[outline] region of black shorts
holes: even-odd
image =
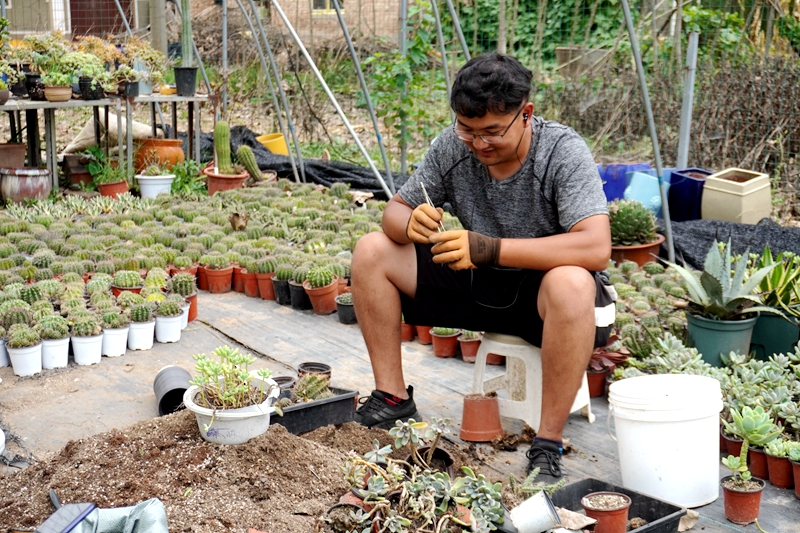
[[[546,272],[533,270],[498,267],[483,267],[476,269],[455,271],[444,264],[437,264],[432,261],[431,245],[415,244],[417,263],[417,291],[413,299],[401,293],[402,310],[405,322],[409,324],[457,328],[515,335],[536,346],[541,346],[543,325],[537,306],[540,284]],[[603,288],[601,278],[594,272],[597,286],[596,306],[604,307],[613,302]],[[612,327],[597,327],[595,346],[606,346]]]

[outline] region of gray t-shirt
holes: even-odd
[[[555,122],[534,117],[532,144],[521,168],[509,178],[498,181],[490,178],[487,169],[455,135],[452,127],[447,128],[435,141],[418,168],[398,192],[401,198],[413,208],[425,201],[418,182],[423,181],[434,206],[441,206],[448,201],[464,228],[493,237],[510,238],[537,238],[568,232],[575,224],[590,216],[607,213],[607,203],[598,171],[586,143],[573,129]]]

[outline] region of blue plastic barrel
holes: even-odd
[[[628,185],[627,180],[627,173],[636,171],[647,170],[651,168],[649,163],[627,163],[623,164],[612,164],[605,167],[604,174],[602,174],[604,181],[603,187],[607,200],[610,201],[623,198],[625,189]]]
[[[713,172],[695,167],[673,171],[671,178],[671,185],[668,198],[671,220],[677,222],[701,219],[701,214],[702,197],[705,179],[689,175],[689,173],[705,176],[709,176]]]

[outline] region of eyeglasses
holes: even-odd
[[[494,134],[480,135],[464,132],[456,128],[456,123],[453,124],[453,128],[456,135],[462,142],[474,142],[477,136],[483,141],[488,144],[497,144],[502,143],[504,135],[507,134],[510,128],[519,116],[524,106],[524,104],[517,112],[512,120],[502,134]]]

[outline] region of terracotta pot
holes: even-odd
[[[730,455],[739,456],[741,452],[742,440],[737,438],[732,437],[725,435],[727,443],[727,453]]]
[[[275,295],[274,288],[272,280],[273,273],[261,274],[260,272],[255,274],[258,286],[258,290],[261,298],[267,300],[275,300]]]
[[[628,513],[631,503],[631,499],[627,495],[614,492],[596,492],[586,495],[581,499],[581,503],[587,516],[598,521],[593,530],[596,533],[624,533],[627,531],[628,519]],[[598,509],[591,506],[591,498],[605,495],[622,496],[627,501],[623,505],[610,509]]]
[[[791,463],[787,457],[777,457],[765,452],[768,471],[769,480],[772,485],[778,488],[785,489],[793,487],[794,481]],[[756,475],[753,471],[754,477],[761,477]]]
[[[464,397],[462,415],[462,424],[459,436],[462,440],[472,442],[486,442],[503,435],[503,431],[500,420],[499,407],[496,396],[487,396],[480,394],[469,394]]]
[[[197,293],[195,293],[185,298],[190,304],[188,316],[188,322],[192,322],[196,319],[198,314],[198,310]]]
[[[185,157],[182,147],[183,142],[179,139],[148,138],[143,141],[135,152],[134,157],[134,168],[136,173],[140,173],[151,163],[156,162],[166,166],[171,167],[177,163],[184,161]]]
[[[24,143],[0,143],[0,161],[2,161],[2,167],[9,168],[20,168],[25,166],[25,159],[27,152],[27,145]]]
[[[611,370],[610,368],[605,368],[604,370],[600,371],[589,369],[588,368],[586,373],[587,377],[590,398],[601,397],[605,395],[606,389],[606,377],[610,374]]]
[[[198,266],[197,273],[197,284],[199,290],[208,290],[208,283],[207,270],[205,266]]]
[[[321,288],[312,288],[310,284],[307,280],[303,282],[303,286],[311,302],[315,314],[324,315],[333,313],[337,308],[335,298],[338,294],[338,277],[334,276],[334,281],[330,284]]]
[[[417,339],[420,344],[427,345],[432,343],[432,337],[430,331],[433,328],[430,326],[421,326],[417,325],[415,328],[417,336]]]
[[[752,475],[759,478],[766,479],[768,478],[768,466],[767,455],[763,449],[750,446],[748,449],[748,466]]]
[[[790,461],[792,467],[794,482],[794,489],[796,497],[800,500],[800,462]]]
[[[46,100],[50,102],[62,102],[69,101],[72,96],[72,86],[63,87],[49,86],[44,87],[44,95]]]
[[[11,95],[11,93],[9,89],[4,89],[0,90],[0,105],[4,105],[9,99]]]
[[[232,283],[232,288],[234,292],[244,293],[244,280],[242,274],[244,268],[234,264],[233,268]]]
[[[121,293],[126,291],[135,293],[136,294],[140,294],[143,287],[142,286],[129,288],[114,286],[116,285],[111,285],[111,289],[114,297],[118,297]]]
[[[651,243],[631,246],[612,246],[611,258],[618,265],[627,260],[635,261],[640,267],[646,263],[654,260],[658,256],[659,248],[666,238],[662,235],[658,235],[657,241]]]
[[[761,494],[766,483],[762,480],[754,477],[752,480],[760,483],[760,488],[752,491],[746,492],[729,489],[721,484],[732,478],[732,476],[726,476],[720,481],[723,491],[725,515],[728,520],[739,525],[747,525],[754,522],[758,518],[760,508]]]
[[[242,187],[245,180],[249,175],[246,171],[236,175],[225,175],[214,173],[214,166],[211,167],[207,167],[202,170],[203,174],[207,176],[207,183],[208,195],[212,196],[217,192],[240,188]]]
[[[198,264],[194,264],[194,265],[188,268],[182,268],[172,267],[171,272],[172,277],[177,274],[181,274],[184,273],[189,274],[196,277],[198,268]]]
[[[488,353],[487,356],[486,364],[493,365],[503,365],[505,362],[505,356],[500,355],[492,353]]]
[[[479,349],[481,343],[481,339],[465,339],[460,335],[458,339],[459,342],[462,358],[464,362],[471,363],[475,363],[477,352]]]
[[[347,278],[343,277],[339,278],[338,285],[338,294],[340,295],[346,293],[348,290],[348,282]]]
[[[123,194],[129,191],[127,180],[115,183],[109,184],[102,184],[98,185],[99,192],[103,196],[109,197],[116,198],[121,194]]]
[[[85,187],[92,183],[92,178],[91,174],[87,171],[73,170],[69,170],[69,179],[70,185],[77,185],[81,187]]]
[[[221,294],[230,292],[232,283],[233,267],[229,265],[227,268],[221,269],[212,269],[206,268],[206,274],[208,281],[208,289],[211,294]]]
[[[42,200],[47,199],[52,189],[52,184],[49,170],[45,169],[23,167],[21,168],[4,168],[0,169],[0,190],[3,200],[11,200],[17,203],[24,203],[26,199],[37,199]]]
[[[242,272],[241,276],[243,280],[243,292],[247,297],[256,298],[260,297],[259,290],[259,286],[257,278],[255,273],[251,273],[246,270]]]
[[[401,342],[408,342],[414,339],[415,335],[415,326],[401,322]]]
[[[458,338],[460,332],[448,335],[440,335],[431,331],[434,354],[437,357],[444,358],[455,357],[458,345]]]

